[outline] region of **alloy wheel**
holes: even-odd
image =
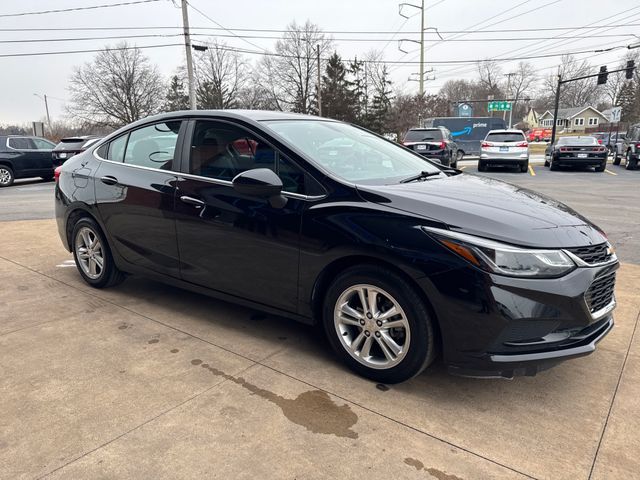
[[[377,369],[388,369],[400,363],[406,355],[409,348],[411,337],[409,324],[404,311],[398,302],[389,293],[378,287],[367,284],[359,284],[346,289],[337,300],[334,311],[334,322],[335,330],[344,349],[358,362],[370,368]]]
[[[7,186],[11,184],[12,176],[11,172],[6,168],[2,167],[0,167],[0,185],[5,186]]]
[[[99,279],[102,275],[104,270],[104,252],[102,244],[99,237],[93,230],[88,227],[82,227],[77,233],[75,241],[75,250],[77,261],[84,274],[88,277],[93,280]]]

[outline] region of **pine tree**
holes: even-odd
[[[165,98],[163,109],[168,112],[173,111],[189,109],[189,98],[185,91],[184,83],[182,81],[176,74],[171,79],[169,89]]]
[[[349,64],[348,72],[352,80],[349,82],[353,97],[354,105],[354,115],[355,117],[354,122],[363,126],[366,121],[368,114],[369,98],[365,63],[362,61],[358,61],[357,58]]]
[[[619,94],[618,105],[622,108],[621,117],[621,122],[634,122],[640,115],[640,96],[638,86],[632,81],[627,81],[621,89]]]
[[[380,134],[385,133],[387,126],[388,115],[390,110],[392,97],[391,86],[392,83],[389,77],[387,66],[383,64],[377,73],[374,85],[374,93],[370,108],[366,120],[366,127]]]
[[[344,66],[340,57],[336,52],[329,59],[327,63],[325,73],[322,79],[322,110],[323,116],[349,122],[355,121],[356,117],[355,111],[356,107],[354,100],[355,97],[346,78],[347,71]]]

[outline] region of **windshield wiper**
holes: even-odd
[[[425,179],[434,176],[438,175],[442,172],[438,171],[435,171],[431,172],[427,171],[423,171],[418,174],[400,181],[400,183],[407,183],[411,182]]]

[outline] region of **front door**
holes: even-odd
[[[98,210],[110,238],[110,244],[123,259],[131,263],[162,274],[179,278],[179,266],[175,227],[174,203],[178,178],[174,170],[179,161],[178,139],[183,121],[175,120],[142,127],[118,137],[98,150],[99,155],[104,155],[95,175],[95,189]]]
[[[264,140],[237,125],[223,121],[197,120],[194,126],[187,169],[189,174],[180,178],[176,203],[176,219],[182,278],[189,282],[293,312],[297,309],[297,295],[299,252],[299,237],[302,213],[306,206],[304,194],[305,174],[298,166],[283,157]],[[285,206],[281,208],[272,207],[268,200],[240,194],[234,190],[231,180],[239,173],[254,168],[271,168],[283,179],[284,190],[290,192]]]

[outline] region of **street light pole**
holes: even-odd
[[[419,93],[422,97],[424,93],[424,35],[425,25],[424,27],[425,19],[425,15],[424,0],[421,0],[421,8],[420,6],[421,14],[421,19],[420,42],[420,64]]]
[[[190,37],[189,28],[187,0],[182,0],[181,2],[183,23],[183,28],[185,41],[186,57],[188,77],[189,99],[190,109],[195,110],[197,109],[196,100],[196,93],[192,54],[192,49]]]
[[[316,49],[317,53],[317,88],[318,110],[318,116],[322,117],[322,106],[321,83],[321,68],[320,49],[320,45],[318,44]]]

